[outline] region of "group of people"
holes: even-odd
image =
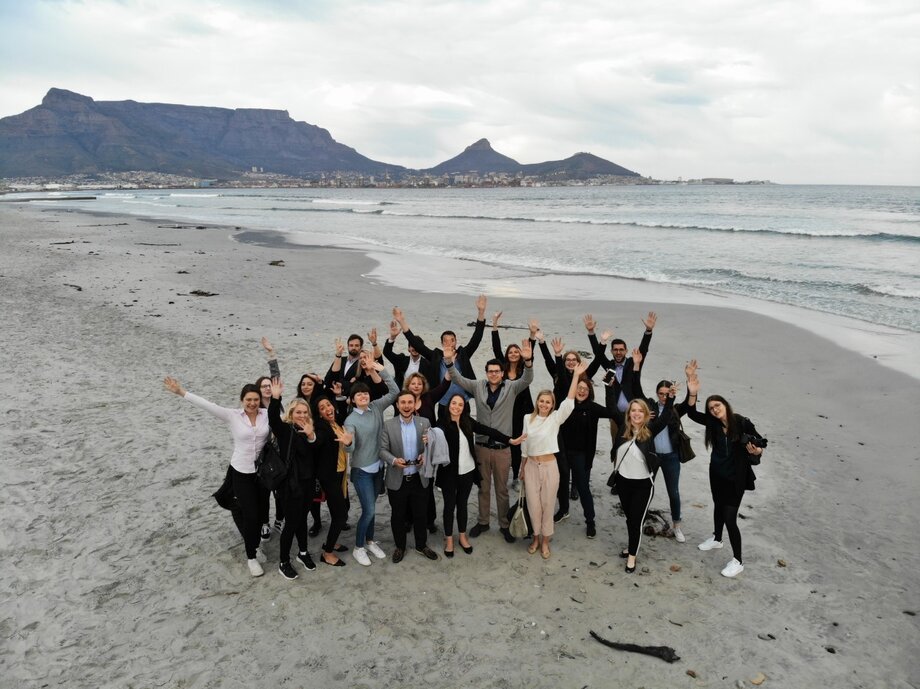
[[[509,531],[509,490],[522,484],[532,535],[526,551],[550,559],[555,524],[569,517],[570,500],[580,500],[588,539],[597,537],[596,517],[590,482],[600,419],[609,419],[612,438],[610,490],[618,495],[626,521],[625,573],[635,572],[643,528],[660,468],[668,494],[674,539],[684,543],[679,485],[682,451],[680,419],[684,415],[705,427],[714,522],[712,535],[698,546],[701,550],[722,549],[723,530],[727,530],[734,558],[720,572],[730,578],[744,571],[738,511],[744,492],[754,488],[753,466],[758,464],[766,444],[749,419],[735,413],[725,398],[711,394],[697,410],[700,382],[695,359],[686,364],[686,397],[677,404],[677,381],[661,380],[653,397],[646,398],[641,385],[641,369],[647,358],[657,315],[649,312],[640,344],[630,353],[625,341],[606,331],[597,337],[594,317],[585,315],[584,323],[593,355],[589,363],[557,337],[548,344],[538,321],[529,320],[529,337],[502,349],[499,312],[492,317],[493,358],[486,361],[483,380],[476,378],[471,359],[483,340],[487,299],[480,295],[472,336],[461,346],[454,331],[441,332],[439,347],[430,347],[410,327],[404,312],[396,306],[382,352],[374,328],[368,334],[370,349],[357,333],[336,342],[336,353],[326,375],[302,374],[291,401],[281,402],[284,389],[275,352],[266,338],[261,341],[269,356],[269,375],[242,387],[239,409],[222,407],[185,390],[174,377],[164,378],[166,388],[223,421],[231,431],[234,445],[226,480],[234,498],[232,514],[244,542],[248,567],[253,576],[263,575],[261,542],[272,537],[268,515],[272,493],[259,482],[256,465],[268,442],[287,462],[287,476],[274,493],[280,544],[279,572],[289,580],[299,576],[289,557],[295,536],[298,544],[296,561],[308,571],[316,569],[307,542],[322,529],[320,506],[325,501],[331,519],[319,559],[328,566],[346,566],[339,554],[349,549],[338,541],[349,525],[349,483],[361,509],[354,527],[353,559],[363,567],[388,557],[376,535],[376,502],[385,489],[391,507],[392,561],[397,564],[406,556],[408,531],[413,531],[415,552],[432,561],[442,558],[428,543],[428,535],[437,532],[435,488],[442,494],[443,557],[454,558],[456,545],[468,555],[473,553],[472,540],[491,529],[493,493],[499,533],[509,544],[518,540]],[[531,394],[535,349],[539,348],[554,387]],[[468,506],[474,483],[478,488],[478,509],[470,529]],[[595,401],[594,376],[604,391],[604,404]],[[408,354],[395,351],[400,336],[405,338]]]

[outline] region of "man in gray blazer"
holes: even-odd
[[[386,473],[386,484],[391,510],[391,525],[396,548],[391,558],[395,564],[404,558],[406,547],[406,532],[405,527],[407,506],[411,504],[413,515],[413,526],[415,537],[415,551],[431,560],[438,560],[440,556],[427,545],[427,506],[428,501],[427,488],[428,480],[419,469],[424,460],[426,437],[430,424],[428,420],[415,414],[416,399],[413,393],[403,391],[396,400],[399,415],[386,421],[382,427],[380,457],[389,467]]]
[[[486,380],[472,380],[463,376],[454,365],[454,351],[445,349],[444,357],[451,380],[475,398],[476,405],[476,420],[510,437],[512,433],[512,420],[515,397],[533,381],[533,363],[532,348],[528,339],[521,343],[521,352],[524,359],[524,371],[521,377],[514,380],[505,380],[501,363],[496,358],[488,361],[485,368]],[[479,507],[477,524],[468,532],[471,537],[476,537],[490,528],[491,489],[494,483],[500,532],[509,544],[517,540],[510,534],[508,517],[509,499],[507,483],[511,466],[511,455],[509,445],[491,440],[488,436],[477,434],[475,438],[476,462],[482,479],[479,488]]]

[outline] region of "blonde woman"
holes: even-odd
[[[577,384],[581,376],[587,369],[587,365],[582,361],[574,367],[566,399],[555,410],[556,402],[554,392],[545,389],[537,395],[534,412],[524,418],[523,433],[525,440],[522,446],[523,459],[520,473],[520,477],[524,484],[528,510],[534,531],[534,538],[527,551],[532,554],[540,548],[543,559],[551,557],[550,542],[554,532],[554,509],[560,478],[556,457],[560,427],[573,411]]]
[[[654,436],[666,427],[671,417],[676,387],[672,384],[662,413],[652,420],[649,407],[644,399],[635,399],[629,402],[625,413],[621,413],[609,404],[607,409],[613,413],[619,429],[614,445],[616,487],[627,522],[628,546],[620,555],[627,560],[625,570],[628,574],[636,570],[636,560],[640,545],[643,522],[654,493],[654,480],[658,463],[649,463],[651,456],[655,454]],[[633,353],[637,374],[641,363],[642,357],[637,348]]]
[[[316,476],[317,458],[322,442],[316,433],[309,403],[301,398],[294,398],[281,416],[281,402],[282,384],[279,378],[273,378],[272,383],[272,396],[268,410],[268,418],[271,429],[277,438],[282,457],[289,454],[290,463],[287,478],[278,491],[285,509],[285,520],[280,539],[280,553],[279,572],[288,580],[296,579],[298,575],[290,561],[290,549],[296,534],[299,548],[297,558],[309,572],[316,569],[308,551],[308,532],[307,523],[308,507],[313,499]]]

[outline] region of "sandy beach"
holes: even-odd
[[[268,372],[259,337],[270,338],[289,386],[305,371],[325,372],[334,354],[333,339],[376,327],[384,334],[394,304],[403,308],[413,329],[432,343],[448,327],[466,341],[476,312],[469,283],[454,294],[417,292],[409,275],[402,290],[371,278],[376,263],[361,251],[286,246],[270,235],[241,242],[234,227],[203,227],[0,203],[5,394],[2,522],[1,685],[12,687],[496,687],[659,687],[814,686],[903,688],[920,686],[918,617],[920,610],[920,540],[911,508],[920,487],[920,389],[916,379],[804,329],[750,311],[663,301],[525,299],[491,295],[487,312],[504,311],[502,341],[524,338],[528,317],[539,317],[546,333],[582,350],[589,348],[580,316],[587,311],[636,347],[647,310],[660,317],[642,376],[647,391],[660,378],[681,376],[685,360],[698,358],[704,395],[722,393],[770,439],[754,491],[742,503],[745,572],[734,581],[719,576],[730,549],[705,553],[695,547],[712,533],[711,502],[701,428],[687,421],[698,457],[682,468],[685,544],[664,537],[644,539],[637,574],[626,576],[617,553],[626,539],[625,522],[607,488],[609,437],[601,431],[593,476],[599,537],[586,540],[580,504],[557,529],[550,561],[527,556],[525,544],[507,545],[494,528],[474,541],[475,553],[432,563],[410,551],[404,562],[316,569],[289,583],[277,573],[278,537],[268,542],[266,576],[251,579],[232,519],[209,497],[222,481],[232,442],[223,425],[162,389],[163,375],[174,375],[190,390],[224,406],[236,406],[240,385]],[[673,647],[681,659],[675,663],[607,648],[590,638],[590,630],[612,641]],[[388,503],[378,499],[377,531],[385,551],[392,552]],[[473,361],[478,372],[490,356],[488,332]],[[669,511],[663,482],[659,477],[653,509]],[[534,391],[550,385],[538,358]],[[440,553],[440,531],[429,542]]]

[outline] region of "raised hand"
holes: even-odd
[[[540,330],[540,325],[538,319],[531,318],[528,323],[530,334],[530,339],[537,339],[537,334]]]
[[[314,424],[312,418],[307,418],[300,426],[301,432],[308,437],[314,435]]]
[[[657,315],[654,311],[650,311],[645,319],[642,321],[648,331],[652,331],[655,326],[657,319]]]
[[[597,323],[592,314],[589,313],[584,315],[583,320],[586,329],[589,334],[593,333],[596,327]]]
[[[407,330],[405,316],[402,310],[398,307],[394,306],[392,312],[393,317],[398,323],[403,331]]]
[[[164,379],[164,385],[167,390],[179,396],[184,396],[186,391],[182,387],[178,380],[167,375]]]
[[[367,356],[368,365],[366,368],[369,372],[372,370],[378,372],[384,370],[385,366],[372,358],[373,357]]]
[[[389,340],[395,340],[401,332],[400,324],[395,320],[391,320],[389,327]]]
[[[695,372],[688,376],[687,381],[687,385],[688,393],[693,396],[697,395],[700,387],[699,378]]]
[[[672,383],[669,390],[669,394],[668,396],[672,399],[676,397],[678,390],[679,386],[676,382],[672,382]]]
[[[691,359],[686,365],[684,370],[686,376],[688,380],[697,373],[698,365],[697,360]]]
[[[260,340],[261,346],[265,349],[267,353],[272,354],[274,353],[273,347],[269,341],[267,337],[263,336]]]
[[[538,329],[532,333],[531,338],[535,340],[540,343],[543,343],[545,340],[545,335],[542,329]]]
[[[451,346],[445,345],[443,349],[443,358],[445,363],[449,363],[453,362],[456,355],[455,349]]]
[[[378,336],[376,327],[373,327],[368,333],[368,340],[372,347],[377,347],[377,342]]]
[[[643,356],[641,352],[638,348],[634,348],[632,352],[632,356],[634,364],[634,370],[639,370],[643,359]]]
[[[533,354],[532,347],[529,339],[525,338],[521,343],[521,352],[523,359],[528,360],[532,358]]]
[[[485,295],[481,294],[477,297],[476,304],[477,309],[479,316],[479,320],[484,319],[485,312],[487,304],[487,299]]]
[[[343,390],[343,385],[341,381],[334,381],[331,386],[331,390],[336,397],[342,396]]]
[[[347,446],[352,444],[354,438],[353,434],[342,428],[338,427],[339,428],[333,428],[334,433],[337,441]]]
[[[345,345],[341,338],[335,338],[335,348],[336,356],[339,357],[343,356],[345,349]]]
[[[492,328],[497,329],[500,320],[503,313],[502,311],[498,311],[493,314],[492,321]]]
[[[283,389],[283,384],[280,377],[275,377],[271,379],[272,397],[275,399],[280,399],[282,395]]]
[[[602,344],[606,344],[613,337],[614,333],[611,329],[606,329],[602,332],[600,340]]]
[[[586,372],[589,366],[587,361],[582,360],[581,362],[577,363],[573,370],[573,376],[577,378]]]
[[[564,342],[561,337],[556,337],[552,339],[551,344],[555,354],[557,357],[561,357],[564,349]]]

